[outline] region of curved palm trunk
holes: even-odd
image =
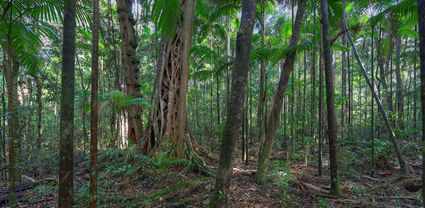
[[[234,157],[234,152],[237,140],[240,134],[240,130],[242,123],[243,111],[242,107],[245,99],[245,91],[248,79],[249,63],[249,56],[251,48],[251,43],[255,19],[256,9],[256,0],[244,0],[242,4],[242,14],[240,27],[237,34],[236,49],[236,60],[232,78],[231,94],[229,99],[229,103],[226,122],[223,130],[218,171],[214,189],[210,201],[210,207],[228,207],[228,199],[227,192],[230,185],[230,180],[232,173],[232,164]]]
[[[306,0],[301,0],[298,6],[298,10],[296,16],[292,35],[290,45],[291,50],[283,63],[279,82],[277,87],[276,94],[273,99],[273,105],[272,105],[268,119],[264,144],[260,152],[259,162],[258,162],[256,178],[257,183],[262,184],[266,182],[267,178],[267,174],[269,163],[270,158],[272,150],[273,141],[276,133],[279,120],[279,116],[281,112],[282,108],[282,104],[287,85],[290,77],[293,70],[296,56],[296,49],[300,36],[300,29],[304,14],[306,4]]]
[[[76,20],[75,1],[71,0],[66,0],[65,5],[64,23],[63,32],[62,61],[62,74],[60,120],[60,140],[59,183],[59,197],[58,206],[64,208],[73,207],[73,170],[74,128],[74,99],[75,77],[75,36]]]
[[[125,74],[125,84],[124,89],[127,95],[132,98],[140,98],[141,96],[140,92],[139,73],[138,65],[139,63],[138,59],[136,56],[136,51],[138,44],[134,29],[135,21],[133,17],[132,10],[132,0],[117,0],[117,9],[119,18],[120,28],[120,36],[122,41],[121,46],[121,52],[122,64],[124,68]],[[127,111],[128,131],[128,138],[132,144],[138,144],[141,137],[141,130],[142,126],[141,115],[142,108],[138,105],[133,105],[128,107]]]

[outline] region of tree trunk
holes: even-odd
[[[264,113],[264,105],[266,97],[265,84],[265,76],[266,64],[265,60],[261,60],[260,66],[259,83],[259,100],[257,117],[258,121],[257,125],[258,127],[259,144],[258,153],[259,153],[261,149],[264,142],[265,133],[264,118],[265,118]],[[264,46],[265,44],[265,34],[266,36],[265,27],[265,8],[264,1],[261,1],[261,20],[260,18],[261,30],[260,32],[261,36],[261,45]]]
[[[334,72],[332,68],[332,53],[330,45],[329,33],[328,0],[321,0],[322,21],[323,49],[324,64],[325,68],[326,88],[327,115],[328,130],[329,138],[329,153],[330,161],[329,159],[330,167],[331,187],[330,191],[332,194],[337,196],[340,195],[340,189],[339,185],[337,169],[338,165],[337,156],[337,127],[335,107],[334,100],[334,95],[335,91],[334,87],[335,81]]]
[[[60,114],[60,150],[59,159],[60,157],[59,166],[59,195],[58,206],[64,208],[73,207],[73,171],[74,129],[74,98],[75,76],[75,38],[76,20],[75,1],[71,0],[65,0],[65,7],[64,21],[63,34],[62,59],[61,109]]]
[[[294,67],[294,64],[296,56],[296,49],[300,36],[300,30],[303,19],[306,4],[306,0],[301,0],[299,4],[293,29],[290,45],[291,50],[288,54],[282,66],[279,83],[276,90],[276,94],[273,99],[273,104],[270,111],[267,124],[265,141],[263,146],[261,150],[258,164],[256,178],[256,182],[260,184],[264,184],[266,182],[267,178],[269,162],[272,150],[273,141],[275,137],[279,120],[279,116],[281,112],[282,108],[282,103],[288,82]],[[292,123],[292,128],[294,125]]]
[[[422,168],[423,172],[422,177],[422,197],[424,205],[425,206],[425,165],[425,122],[425,19],[423,18],[418,18],[419,32],[419,52],[420,68],[421,90],[421,104],[422,126]],[[417,1],[418,11],[418,17],[424,17],[425,15],[425,0],[419,0]]]
[[[92,39],[92,61],[91,65],[92,69],[91,76],[91,111],[90,134],[90,185],[89,208],[97,208],[97,166],[98,144],[98,94],[99,60],[99,33],[100,21],[99,0],[93,0],[93,16]]]
[[[397,124],[398,124],[400,128],[404,128],[404,103],[403,105],[404,97],[404,85],[402,77],[401,66],[401,43],[402,45],[401,36],[397,34],[396,33],[395,42],[395,48],[396,46],[395,53],[396,53],[395,64],[396,81],[397,83],[396,87],[397,107]]]
[[[142,153],[147,154],[153,153],[158,149],[166,146],[161,143],[168,142],[171,144],[170,157],[187,158],[200,162],[198,156],[207,155],[206,151],[200,147],[192,137],[187,122],[187,96],[189,73],[189,56],[190,52],[193,27],[195,0],[186,0],[182,2],[182,16],[177,24],[174,36],[170,39],[165,36],[162,38],[161,45],[160,54],[158,58],[158,65],[154,88],[154,92],[152,100],[152,109],[149,122],[146,128],[142,148]]]
[[[377,94],[375,90],[375,88],[372,84],[362,63],[359,55],[353,41],[350,31],[348,30],[348,26],[346,22],[344,16],[344,24],[347,31],[349,41],[352,47],[353,52],[358,63],[360,67],[362,74],[366,80],[367,83],[369,87],[378,106],[378,110],[379,110],[384,120],[387,129],[397,157],[398,161],[400,165],[401,172],[407,174],[408,168],[407,170],[407,165],[402,154],[401,153],[396,136],[391,126],[391,124],[385,111],[383,107],[380,99]]]
[[[249,57],[250,51],[256,12],[256,0],[244,0],[242,4],[242,13],[240,27],[237,35],[236,48],[236,58],[235,67],[233,72],[231,94],[229,100],[229,104],[225,126],[223,130],[218,171],[214,189],[210,201],[210,207],[224,207],[228,206],[228,197],[227,193],[230,185],[230,181],[232,173],[232,165],[234,157],[234,151],[242,123],[242,108],[245,98],[245,89],[247,84],[249,64]]]
[[[7,121],[8,127],[9,149],[8,147],[9,161],[9,203],[11,207],[17,206],[16,197],[16,186],[20,181],[21,177],[19,173],[18,163],[19,159],[19,144],[20,140],[19,127],[19,113],[18,109],[19,104],[17,91],[18,85],[18,79],[19,63],[13,49],[11,35],[12,29],[10,26],[7,42],[7,52],[8,64],[6,76],[7,91],[8,115],[8,119]]]
[[[125,74],[125,84],[124,89],[129,99],[137,99],[141,97],[140,91],[139,74],[139,69],[138,67],[139,61],[136,55],[136,51],[138,46],[138,42],[136,36],[134,27],[135,23],[132,12],[132,4],[133,4],[131,0],[117,0],[117,10],[119,18],[120,27],[121,47],[121,54],[122,64],[124,68]],[[131,143],[136,145],[140,142],[141,134],[142,123],[141,118],[141,106],[138,104],[134,104],[129,106],[127,110],[128,133],[128,137]]]

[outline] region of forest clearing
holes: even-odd
[[[246,207],[263,208],[286,207],[380,207],[425,207],[425,63],[425,0],[64,0],[0,0],[0,207],[91,207]]]

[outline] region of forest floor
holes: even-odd
[[[411,174],[407,177],[400,176],[396,167],[377,171],[375,177],[371,177],[368,168],[353,167],[352,174],[341,174],[341,184],[342,196],[337,198],[328,194],[329,186],[329,171],[325,160],[323,176],[318,178],[316,168],[301,161],[291,164],[283,161],[283,152],[279,152],[273,159],[269,184],[261,187],[255,183],[255,177],[256,161],[250,161],[248,165],[239,160],[236,161],[230,189],[230,199],[231,207],[256,207],[260,208],[271,207],[420,207],[420,167],[421,163],[411,163]],[[99,201],[102,207],[205,207],[214,184],[214,178],[207,177],[192,173],[181,166],[187,161],[171,159],[161,155],[155,160],[135,154],[130,151],[109,151],[102,153],[99,157]],[[54,175],[45,174],[40,176],[41,180],[36,180],[36,185],[26,189],[19,193],[19,207],[55,207],[57,196],[57,180]],[[88,200],[88,156],[76,155],[75,189],[76,207],[86,207]],[[4,186],[4,180],[0,180],[0,187]],[[5,190],[0,190],[0,197]],[[0,207],[6,206],[0,203]]]

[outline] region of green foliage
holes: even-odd
[[[88,183],[86,183],[80,187],[76,195],[76,199],[77,203],[84,206],[85,207],[87,207],[89,203],[90,188]],[[103,185],[104,184],[106,179],[102,177],[98,177],[97,197],[97,203],[100,205],[104,202],[104,199],[107,193]],[[107,206],[99,206],[101,207],[105,207]]]
[[[317,207],[322,208],[329,208],[331,207],[329,202],[327,198],[318,198],[316,201]]]
[[[180,20],[182,12],[181,4],[181,0],[155,0],[152,7],[152,16],[153,20],[156,24],[161,34],[166,37],[171,39],[174,36],[177,25]]]
[[[276,182],[277,186],[280,187],[282,191],[286,193],[286,189],[289,185],[290,180],[294,179],[290,171],[290,162],[288,161],[278,161],[272,163],[273,170],[270,176],[271,179]]]

